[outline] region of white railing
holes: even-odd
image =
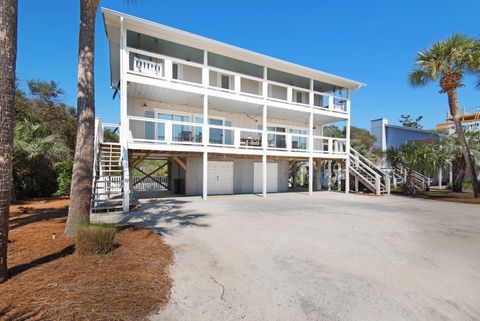
[[[133,190],[137,191],[166,190],[167,190],[168,182],[168,176],[154,176],[146,178],[145,178],[141,176],[132,176],[131,179],[133,187]]]
[[[233,127],[234,126],[207,125],[208,132],[204,134],[203,124],[198,123],[166,120],[134,116],[128,116],[130,133],[129,138],[131,142],[146,143],[152,143],[188,145],[196,145],[200,146],[205,145],[215,147],[242,149],[263,149],[279,151],[346,155],[345,145],[346,143],[346,138],[340,138],[320,136],[312,136],[313,145],[310,147],[310,136],[304,134],[269,131],[264,132],[258,129]],[[266,140],[263,139],[265,133]]]
[[[338,96],[330,92],[321,92],[256,77],[211,66],[206,67],[202,64],[175,58],[138,49],[127,47],[127,53],[129,57],[128,72],[195,86],[203,86],[214,90],[258,98],[265,98],[269,100],[341,113],[349,113],[350,99]],[[222,75],[229,79],[223,82]],[[174,64],[177,65],[174,72]]]
[[[392,171],[395,187],[399,183],[405,183],[410,170],[407,166],[399,165],[392,167]],[[425,190],[430,187],[432,180],[431,178],[420,173],[416,171],[411,171],[411,173],[415,186],[421,190]]]

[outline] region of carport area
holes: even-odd
[[[480,207],[475,205],[433,201],[391,196],[380,197],[329,192],[315,192],[312,196],[302,193],[270,194],[266,199],[253,195],[213,196],[206,202],[199,197],[142,200],[141,209],[130,214],[129,222],[148,226],[163,234],[175,251],[175,262],[171,269],[174,284],[170,304],[152,320],[366,320],[480,320]]]

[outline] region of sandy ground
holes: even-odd
[[[170,302],[164,310],[153,316],[152,320],[361,320],[369,321],[380,320],[480,320],[480,206],[391,196],[378,197],[324,192],[316,192],[312,197],[302,193],[271,194],[265,199],[252,195],[210,197],[207,202],[195,197],[142,201],[142,210],[133,214],[130,220],[142,225],[152,226],[165,235],[166,240],[175,250],[175,262],[171,270],[174,285]]]

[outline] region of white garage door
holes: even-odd
[[[267,192],[278,192],[278,163],[267,163]],[[256,162],[254,164],[254,193],[262,193],[262,163]]]
[[[233,194],[233,162],[217,161],[208,161],[208,195],[221,194]]]

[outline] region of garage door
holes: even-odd
[[[223,194],[233,194],[233,162],[217,161],[208,161],[208,195]]]
[[[267,163],[267,192],[278,192],[278,163]],[[254,193],[262,193],[262,163],[256,162],[254,164]]]

